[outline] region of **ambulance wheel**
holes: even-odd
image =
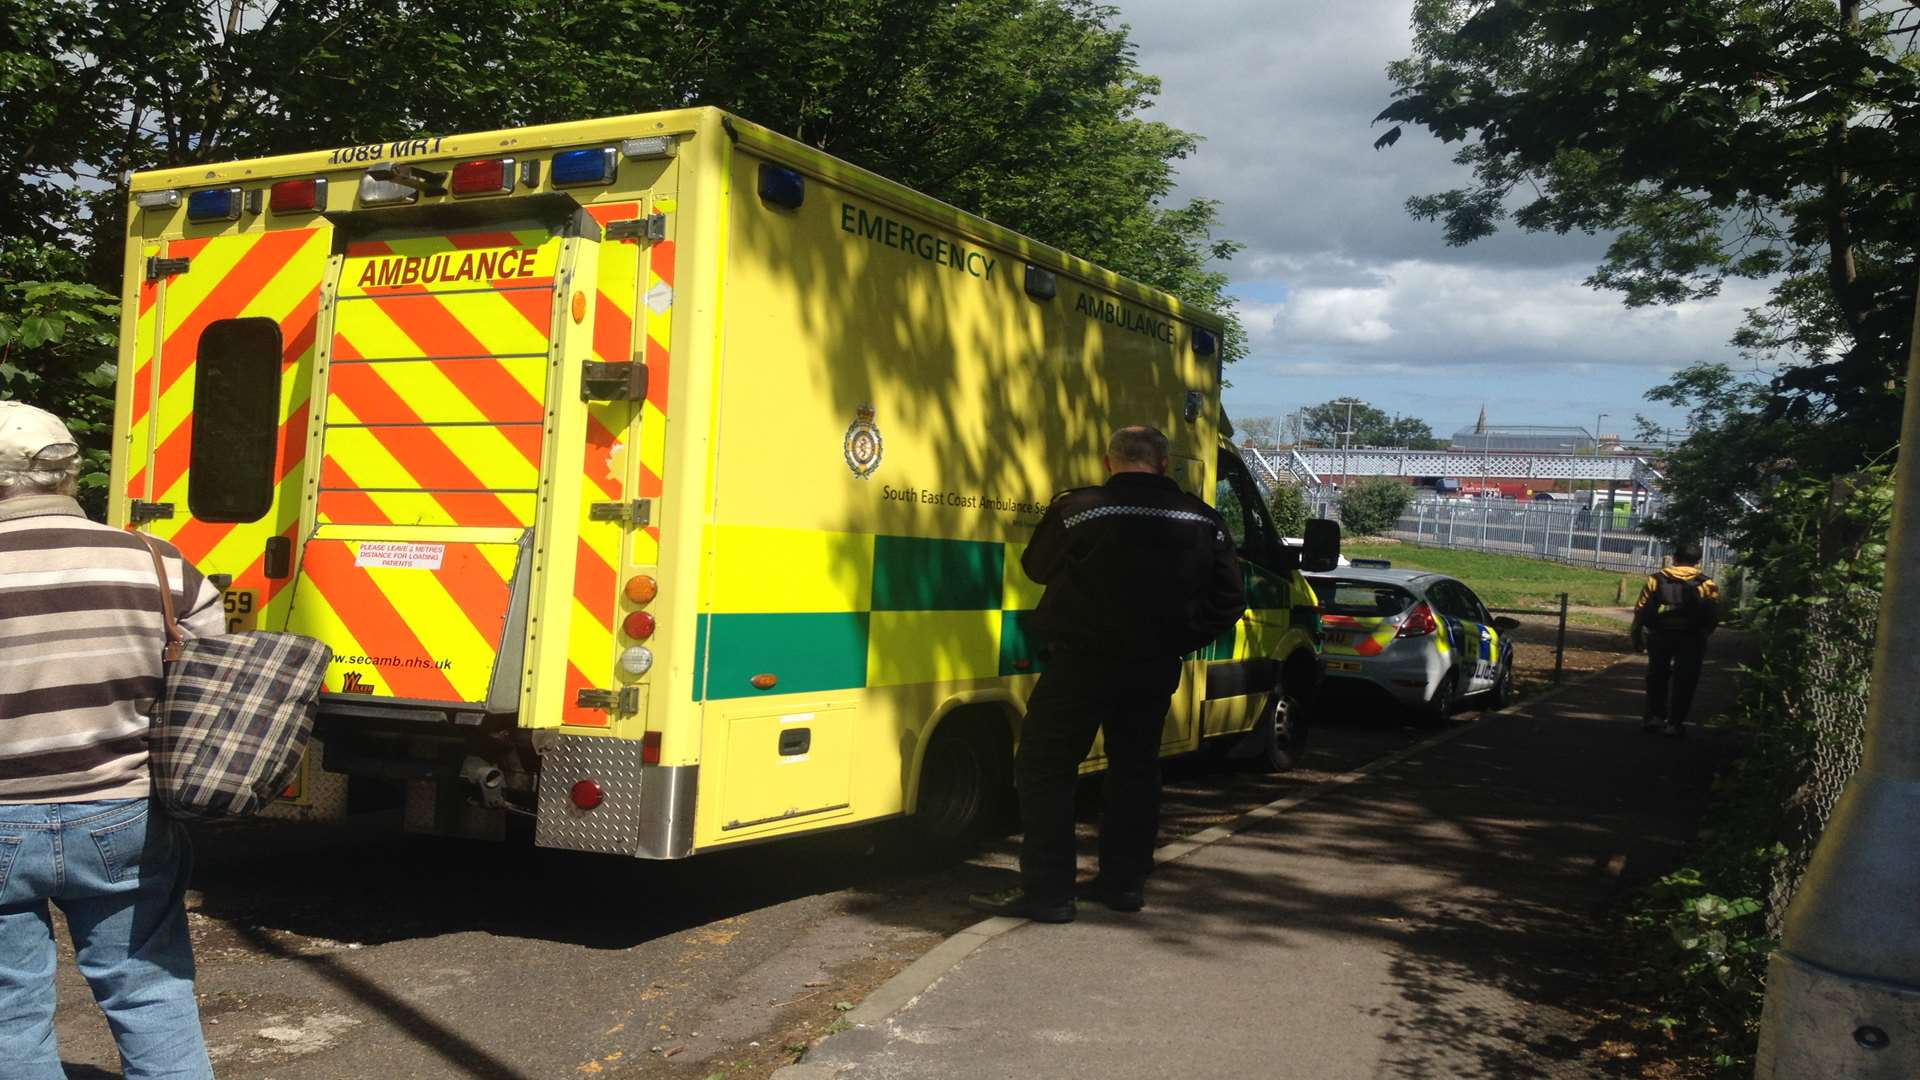
[[[1297,765],[1304,756],[1309,725],[1306,706],[1284,687],[1277,687],[1271,694],[1255,729],[1259,750],[1252,759],[1252,767],[1259,771],[1272,774],[1288,771]]]
[[[916,811],[913,818],[914,834],[933,849],[944,852],[965,851],[976,845],[1001,819],[1011,785],[1011,743],[1004,719],[995,711],[950,716],[938,725],[923,760]]]

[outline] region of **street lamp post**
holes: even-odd
[[[1350,476],[1350,462],[1352,427],[1352,413],[1355,405],[1368,405],[1366,401],[1349,398],[1337,399],[1333,404],[1346,404],[1347,410],[1345,429],[1342,433],[1345,439],[1343,453],[1342,477],[1341,481],[1343,489]]]
[[[1600,455],[1601,423],[1609,414],[1601,412],[1596,415],[1596,423],[1593,432],[1593,453],[1596,458]],[[1590,505],[1596,501],[1597,491],[1597,478],[1591,481]],[[1609,514],[1612,510],[1611,503],[1607,508]]]

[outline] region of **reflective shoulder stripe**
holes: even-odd
[[[1066,517],[1063,522],[1066,527],[1071,528],[1091,520],[1113,516],[1138,516],[1212,524],[1212,519],[1206,515],[1194,512],[1153,507],[1109,505],[1092,508]]]

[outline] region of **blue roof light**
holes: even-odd
[[[759,167],[758,180],[758,192],[762,199],[771,204],[789,209],[796,209],[802,205],[805,195],[805,182],[802,174],[793,169],[763,162]]]
[[[610,184],[615,178],[619,157],[616,148],[608,147],[567,151],[554,155],[550,169],[550,179],[553,187]]]
[[[189,195],[187,202],[187,219],[194,222],[239,220],[242,205],[241,190],[237,188],[199,190]]]

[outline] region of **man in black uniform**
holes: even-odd
[[[1164,433],[1139,425],[1114,432],[1104,459],[1110,477],[1103,486],[1069,490],[1053,499],[1021,561],[1026,575],[1047,588],[1033,619],[1047,647],[1045,670],[1027,703],[1015,768],[1024,828],[1021,862],[1022,887],[968,898],[978,911],[1063,923],[1074,918],[1075,843],[1073,814],[1077,772],[1097,732],[1103,732],[1107,763],[1098,878],[1084,891],[1118,911],[1139,911],[1157,837],[1162,728],[1181,675],[1182,657],[1215,639],[1246,610],[1241,574],[1225,522],[1213,508],[1181,491],[1167,475],[1171,449]]]

